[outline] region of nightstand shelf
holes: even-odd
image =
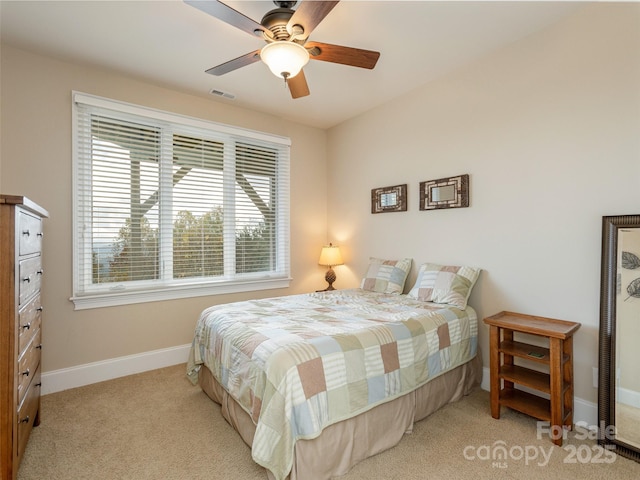
[[[505,406],[550,423],[554,443],[561,446],[563,438],[556,433],[563,428],[571,429],[573,425],[573,358],[572,335],[581,327],[579,323],[509,312],[502,312],[483,320],[490,328],[490,367],[491,413],[494,418],[500,418],[500,407]],[[514,340],[514,333],[520,333],[546,338],[549,348]],[[520,359],[532,362],[540,367],[528,368]],[[540,392],[542,396],[516,388],[516,385],[535,391]]]
[[[548,374],[515,365],[503,365],[500,371],[500,377],[505,380],[537,390],[549,394],[550,392],[550,375]]]
[[[521,390],[514,389],[501,392],[500,399],[500,404],[544,421],[551,421],[550,413],[551,405],[550,400]]]

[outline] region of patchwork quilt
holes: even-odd
[[[187,368],[187,376],[196,385],[199,370],[203,364],[209,368],[217,380],[252,418],[256,426],[252,449],[253,460],[271,471],[277,480],[284,479],[291,470],[295,443],[299,439],[314,439],[329,425],[351,417],[412,391],[441,374],[471,360],[477,353],[477,315],[471,307],[464,309],[418,301],[404,295],[388,294],[352,289],[247,301],[214,306],[203,311],[197,324]]]

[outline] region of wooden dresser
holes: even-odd
[[[17,473],[32,427],[39,424],[40,404],[40,375],[42,308],[40,290],[43,274],[42,262],[43,218],[48,217],[47,211],[27,198],[19,196],[0,195],[0,480],[12,480],[17,478]]]

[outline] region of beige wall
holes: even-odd
[[[49,210],[51,216],[45,226],[44,266],[46,277],[43,288],[43,300],[46,311],[44,327],[43,372],[190,343],[197,318],[201,310],[208,305],[243,299],[312,291],[324,285],[324,269],[316,264],[320,249],[326,241],[326,132],[306,127],[204,98],[188,95],[89,67],[83,67],[39,56],[3,45],[1,62],[1,121],[2,129],[0,190],[4,193],[26,195]],[[253,293],[216,296],[78,311],[74,311],[70,301],[72,282],[72,219],[71,90],[79,91],[228,124],[290,137],[292,141],[291,160],[291,258],[293,280],[290,288]]]
[[[471,66],[328,131],[329,170],[329,236],[343,245],[346,265],[337,269],[340,287],[356,286],[370,255],[391,258],[410,256],[418,263],[426,261],[477,266],[484,269],[469,301],[482,317],[508,310],[582,322],[582,326],[575,336],[575,374],[576,396],[596,403],[597,391],[592,384],[592,367],[598,367],[598,351],[601,215],[640,214],[640,4],[600,4],[587,7],[572,17],[512,45]],[[466,173],[470,174],[470,208],[424,212],[418,209],[418,182]],[[408,212],[370,215],[371,188],[408,183]],[[488,366],[488,329],[483,325],[480,335],[484,364]]]
[[[2,114],[1,116],[2,108],[2,95],[0,94],[0,191],[1,193],[2,179],[2,149],[1,147],[3,142],[2,141],[3,136],[2,133]],[[2,45],[0,42],[0,92],[2,91],[2,61],[1,63],[2,55]]]

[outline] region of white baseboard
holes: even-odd
[[[597,426],[598,420],[597,404],[578,397],[574,397],[574,423],[580,423],[587,426]],[[483,376],[481,386],[482,390],[490,391],[490,371],[488,367],[483,367]],[[523,390],[533,392],[531,389],[522,388]],[[534,392],[538,394],[540,392]]]
[[[43,373],[42,378],[42,394],[44,395],[82,386],[100,382],[147,371],[162,368],[187,362],[191,344],[146,352],[87,364]]]

